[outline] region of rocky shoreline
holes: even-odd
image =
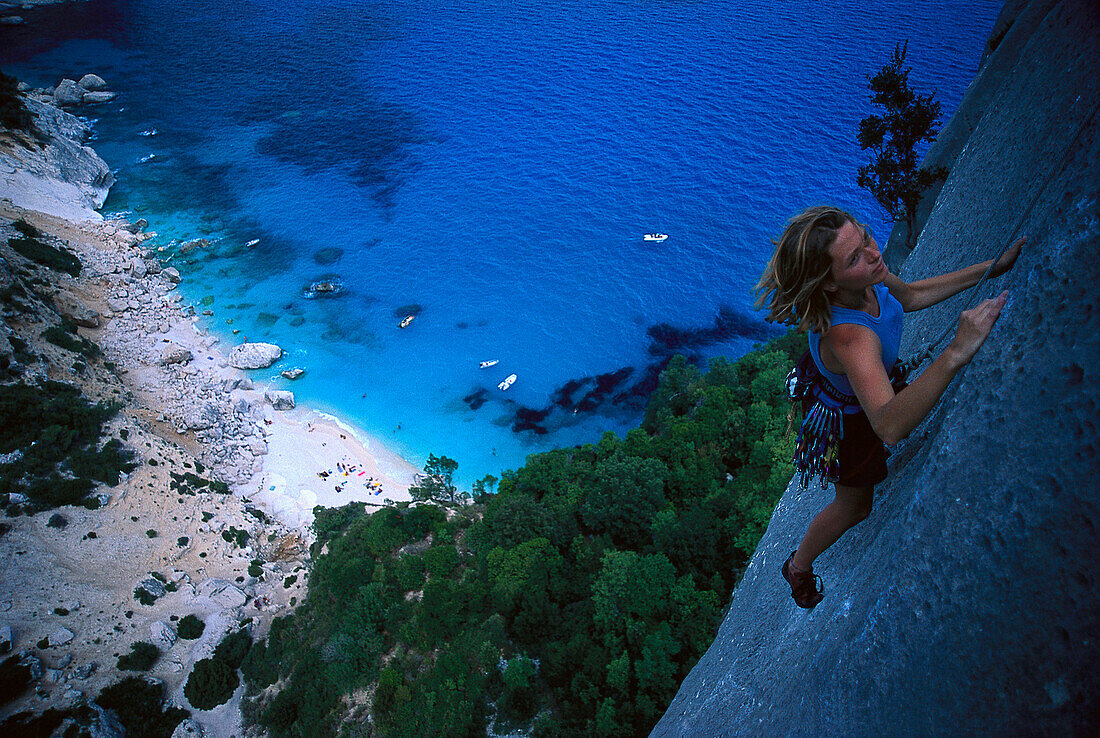
[[[0,649],[25,653],[37,677],[32,690],[0,709],[0,720],[14,713],[74,706],[125,676],[114,665],[136,642],[153,642],[160,654],[148,675],[163,682],[170,703],[191,710],[193,719],[180,724],[179,735],[243,736],[238,689],[233,700],[207,711],[194,710],[182,691],[194,663],[209,656],[224,636],[244,627],[256,638],[264,637],[274,615],[303,596],[313,507],[362,500],[375,506],[406,499],[416,469],[371,440],[331,418],[300,408],[284,413],[275,407],[293,407],[293,397],[256,387],[241,367],[257,365],[235,360],[240,348],[222,354],[218,338],[202,329],[201,318],[178,289],[185,276],[160,262],[146,223],[104,219],[96,212],[113,180],[108,167],[86,143],[88,127],[38,94],[26,99],[47,142],[40,147],[24,145],[19,136],[0,129],[0,276],[34,296],[2,312],[0,349],[28,385],[52,379],[78,386],[90,400],[120,404],[110,431],[123,439],[138,466],[117,485],[98,490],[101,508],[63,507],[54,514],[9,517],[0,538],[0,556],[6,565],[0,590]],[[82,266],[76,277],[33,263],[6,244],[18,235],[17,222],[33,228],[47,242],[78,257]],[[97,346],[102,356],[87,362],[42,339],[43,331],[58,325],[74,326],[76,336]],[[178,638],[178,620],[193,613],[207,624],[200,639]],[[19,362],[16,345],[26,346],[32,359]],[[138,590],[154,590],[151,603],[136,598]]]

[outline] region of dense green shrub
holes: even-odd
[[[188,678],[183,692],[191,705],[201,710],[209,710],[228,701],[239,684],[239,678],[236,671],[223,661],[215,658],[207,658],[197,662]]]
[[[83,355],[89,358],[96,358],[100,353],[100,349],[95,343],[76,334],[76,325],[68,323],[48,328],[42,332],[42,337],[49,342],[69,351]]]
[[[12,655],[0,663],[0,706],[5,705],[23,694],[32,682],[31,669],[27,666],[21,663],[22,659],[21,655]]]
[[[235,543],[238,547],[243,548],[247,546],[250,537],[247,531],[238,529],[231,525],[227,530],[222,531],[221,536],[226,542]]]
[[[154,665],[160,654],[159,649],[152,643],[140,641],[132,644],[130,653],[119,656],[117,667],[121,670],[140,671],[147,671]]]
[[[177,634],[181,639],[193,640],[201,637],[205,629],[205,623],[194,614],[188,614],[179,621],[177,629]]]
[[[134,589],[133,596],[139,603],[145,606],[151,606],[155,603],[157,598],[145,588],[141,586],[139,586]]]
[[[0,489],[23,493],[31,499],[31,509],[46,509],[62,505],[76,504],[91,491],[96,481],[112,485],[118,483],[120,473],[131,471],[134,467],[129,454],[117,439],[111,439],[97,449],[104,423],[118,410],[116,406],[88,402],[74,386],[47,380],[40,386],[22,384],[0,385],[0,453],[9,453],[20,448],[23,452],[22,458],[0,466]]]
[[[252,643],[251,635],[243,629],[225,636],[215,649],[213,656],[214,659],[222,661],[234,670],[239,668],[244,660]]]
[[[224,482],[206,479],[190,472],[183,473],[169,472],[170,480],[169,486],[171,491],[177,494],[194,495],[205,488],[209,491],[225,494],[229,492],[228,485]],[[203,512],[204,522],[208,520],[206,516],[211,514]]]
[[[28,712],[16,713],[0,723],[0,736],[11,736],[21,738],[50,738],[65,720],[68,714],[67,712],[49,708],[39,715]],[[66,733],[66,738],[70,734]]]
[[[112,711],[123,725],[127,738],[169,738],[179,723],[191,715],[188,711],[173,707],[165,707],[164,686],[160,683],[153,683],[139,677],[130,677],[103,689],[94,701],[104,709]]]
[[[8,245],[18,253],[30,260],[54,270],[67,273],[74,277],[79,275],[82,268],[82,263],[76,255],[66,249],[50,245],[41,240],[43,236],[25,222],[20,222],[15,225],[24,234],[20,237],[9,238]]]

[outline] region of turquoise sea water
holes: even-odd
[[[636,425],[654,374],[671,353],[737,356],[773,332],[751,309],[751,290],[784,220],[806,205],[827,202],[850,208],[884,237],[888,229],[872,200],[853,183],[864,156],[854,139],[858,120],[872,112],[863,84],[906,39],[915,87],[936,90],[949,117],[972,79],[1000,2],[674,2],[670,0],[442,3],[405,0],[266,2],[94,0],[24,12],[28,26],[0,27],[0,66],[37,87],[95,71],[120,93],[115,102],[82,111],[94,120],[96,148],[119,178],[103,211],[148,219],[165,256],[185,274],[184,293],[227,347],[246,338],[277,343],[288,351],[284,361],[255,375],[366,429],[419,466],[430,452],[456,458],[462,482],[518,466],[530,452],[592,440]],[[211,247],[180,254],[179,243],[201,236]],[[310,294],[317,280],[338,285],[337,293]],[[278,375],[292,365],[307,369],[295,383]],[[670,234],[662,244],[642,241],[651,230]],[[504,393],[495,385],[513,372],[518,380]],[[409,313],[417,316],[406,330],[397,325]]]

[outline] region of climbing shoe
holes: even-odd
[[[790,566],[796,552],[792,552],[781,568],[782,575],[791,587],[792,596],[798,606],[809,609],[817,605],[823,598],[823,588],[820,577],[812,572],[796,572]]]

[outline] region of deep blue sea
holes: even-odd
[[[521,465],[528,453],[589,441],[636,426],[655,373],[671,353],[738,356],[773,331],[752,310],[752,289],[784,220],[809,204],[834,203],[854,211],[884,239],[889,229],[872,199],[855,185],[855,171],[865,158],[854,140],[859,119],[873,112],[864,83],[906,39],[914,87],[937,91],[948,119],[972,78],[1001,2],[936,0],[741,2],[722,0],[496,0],[462,3],[403,0],[301,0],[295,3],[207,0],[91,0],[22,12],[26,26],[0,26],[0,66],[36,87],[95,71],[120,95],[114,102],[81,111],[94,122],[94,146],[118,176],[103,212],[148,219],[163,255],[184,274],[183,293],[227,347],[245,339],[281,344],[288,356],[254,379],[292,389],[297,398],[358,425],[419,466],[430,453],[454,457],[463,483]],[[180,254],[179,243],[202,237],[211,247]],[[293,383],[278,374],[292,365],[307,371]],[[670,235],[661,244],[642,240],[653,231]],[[511,372],[518,378],[507,392],[496,387]],[[326,294],[309,290],[322,280],[337,289]]]

